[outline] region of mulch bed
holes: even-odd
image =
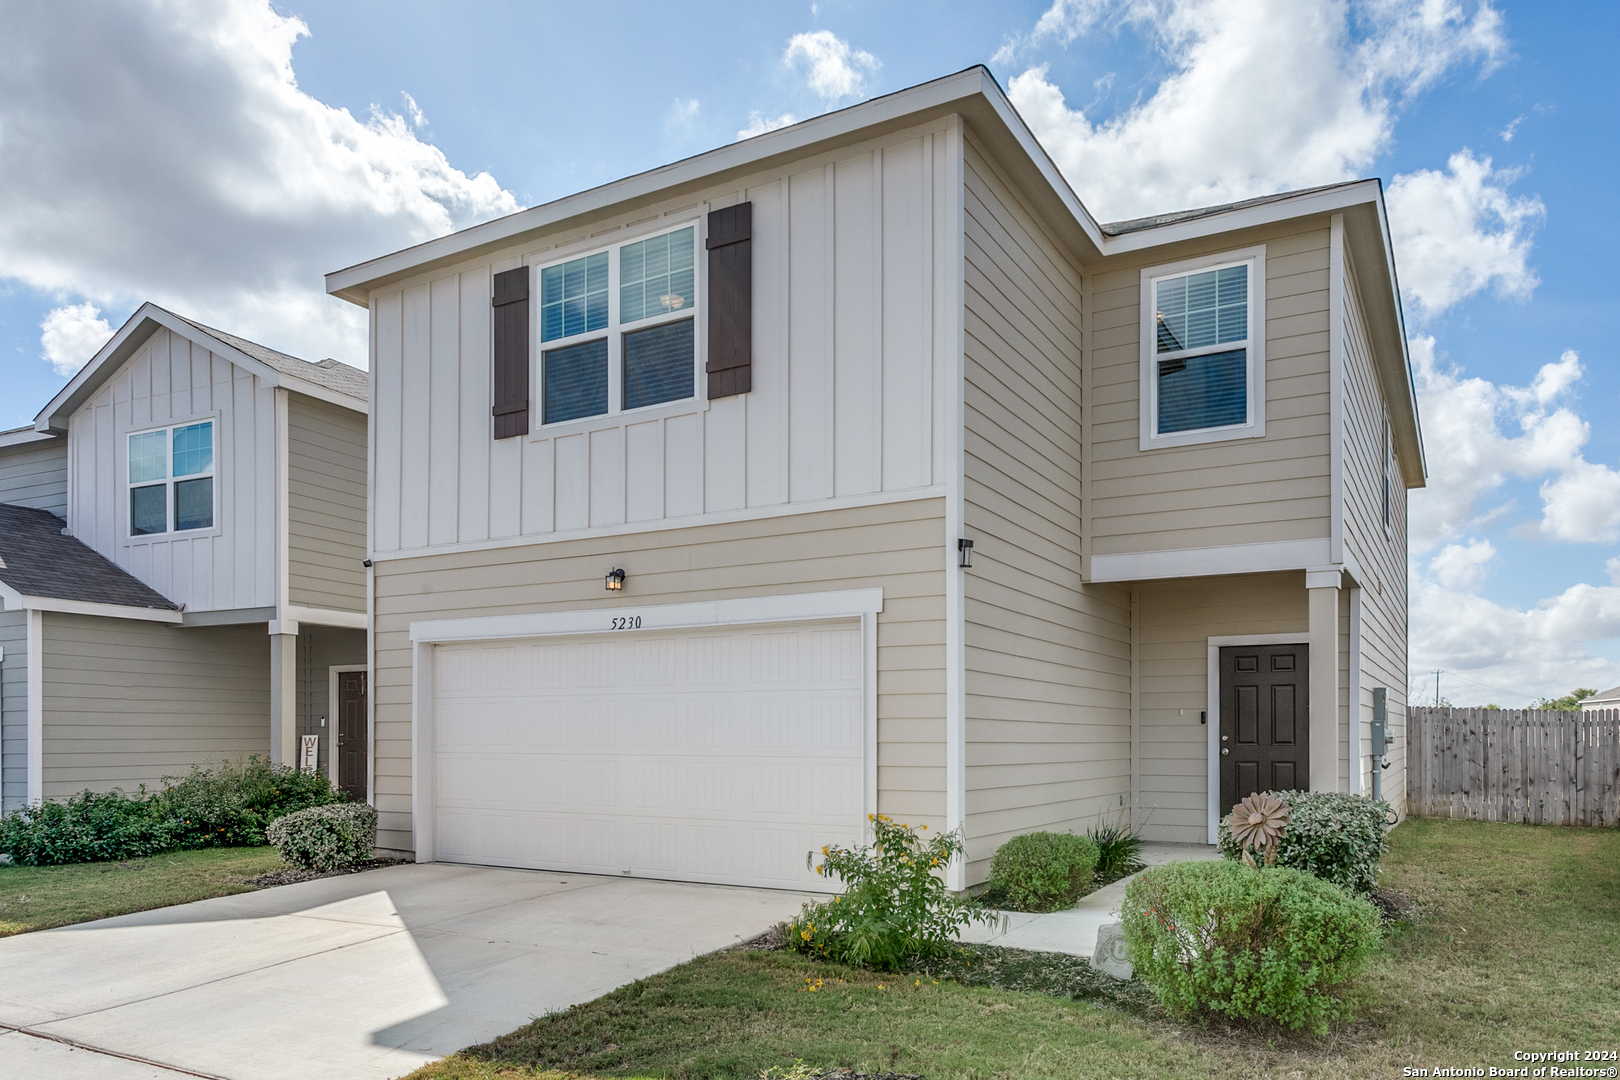
[[[293,867],[260,875],[250,878],[242,879],[243,883],[259,888],[265,888],[352,874],[410,862],[406,859],[385,858],[370,860],[337,870],[323,871],[308,870]]]

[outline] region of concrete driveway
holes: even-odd
[[[789,892],[438,864],[405,865],[189,904],[0,940],[0,1079],[171,1080],[184,1075],[250,1080],[300,1077],[390,1078],[541,1016],[754,935],[795,914],[807,896]]]

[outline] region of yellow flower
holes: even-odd
[[[914,982],[914,986],[919,987],[921,986],[920,979]]]
[[[824,856],[828,854],[828,846],[822,845],[821,852]]]
[[[876,986],[880,990],[886,990],[886,985],[881,983]]]
[[[803,930],[801,933],[801,938],[806,941],[810,940],[812,934],[807,930]]]

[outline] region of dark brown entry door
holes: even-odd
[[[367,672],[362,671],[341,671],[337,673],[338,693],[336,712],[337,720],[338,786],[354,800],[366,800],[368,743],[366,714]]]
[[[1220,791],[1219,814],[1224,817],[1238,801],[1257,791],[1309,789],[1308,648],[1306,644],[1222,647],[1219,654],[1220,670]]]

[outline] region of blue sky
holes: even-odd
[[[1615,8],[1462,0],[1081,0],[998,4],[709,4],[682,18],[651,4],[198,1],[10,8],[0,18],[0,427],[23,424],[144,298],[305,357],[364,361],[363,323],[354,309],[321,294],[321,272],[729,142],[748,129],[814,114],[986,62],[1094,213],[1107,220],[1365,175],[1384,178],[1422,395],[1432,486],[1413,495],[1413,670],[1445,668],[1441,691],[1454,701],[1520,704],[1539,694],[1620,683],[1620,369],[1616,364],[1615,180]]]

